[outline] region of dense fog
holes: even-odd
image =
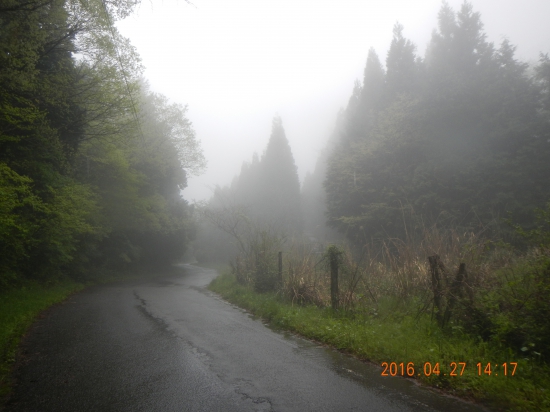
[[[36,313],[88,285],[122,279],[157,279],[140,288],[127,284],[126,314],[139,309],[138,318],[165,324],[187,324],[184,314],[202,325],[201,313],[216,311],[208,337],[218,334],[227,308],[203,291],[205,287],[283,327],[367,359],[377,359],[395,377],[399,361],[402,373],[461,396],[512,410],[543,410],[549,406],[550,324],[550,68],[550,4],[546,1],[338,1],[172,1],[148,3],[130,0],[4,0],[0,4],[0,289],[3,322],[0,331],[0,398],[20,339]],[[165,322],[137,291],[149,290],[175,319]],[[457,362],[472,369],[458,380],[439,373],[439,364],[457,367]],[[518,379],[508,379],[507,367],[518,366]],[[209,358],[196,358],[220,378]],[[493,381],[491,364],[504,372]],[[211,352],[193,346],[193,356]],[[191,263],[218,269],[222,273],[195,267]],[[185,334],[200,333],[185,325]],[[262,369],[263,358],[253,368]]]
[[[278,113],[283,120],[286,133],[295,158],[301,184],[308,172],[313,172],[316,161],[333,130],[338,111],[346,106],[356,80],[362,80],[369,49],[374,48],[384,66],[391,42],[393,26],[397,21],[403,25],[403,36],[415,43],[417,56],[423,57],[437,23],[437,14],[442,4],[441,0],[370,2],[347,0],[336,3],[308,1],[281,1],[274,3],[239,1],[194,1],[192,5],[177,0],[143,3],[131,16],[117,24],[122,34],[128,36],[141,55],[146,75],[153,89],[180,103],[189,105],[189,116],[210,162],[205,173],[189,180],[189,187],[184,191],[186,199],[207,200],[216,185],[228,185],[239,171],[243,161],[250,160],[255,151],[260,155],[265,148],[271,132],[271,120]],[[480,12],[487,39],[498,47],[505,37],[517,48],[515,57],[532,65],[538,61],[540,52],[547,53],[550,31],[545,16],[550,15],[550,4],[544,0],[508,1],[473,1],[474,12]],[[457,11],[463,0],[453,0],[448,3]]]

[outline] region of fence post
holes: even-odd
[[[329,254],[331,274],[331,299],[332,309],[337,310],[339,305],[339,300],[338,293],[339,295],[338,286],[338,256],[339,254],[337,249],[334,245],[329,248]]]
[[[465,263],[460,263],[458,272],[455,279],[452,284],[449,293],[449,297],[447,305],[443,319],[443,326],[448,323],[452,315],[453,309],[458,297],[462,295],[462,288],[466,279],[467,275]]]
[[[432,289],[434,297],[434,305],[436,312],[436,318],[440,326],[444,325],[443,324],[443,315],[442,301],[442,287],[441,280],[439,274],[439,267],[440,259],[438,255],[428,256],[428,258],[431,270],[432,280]]]
[[[278,281],[281,288],[283,287],[283,282],[282,271],[283,267],[282,258],[282,251],[279,251],[278,254]]]

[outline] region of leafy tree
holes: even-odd
[[[187,204],[180,196],[180,191],[187,185],[187,173],[199,173],[204,166],[205,162],[193,129],[185,114],[186,108],[176,104],[172,104],[163,96],[149,91],[145,83],[142,92],[140,123],[140,134],[121,136],[116,140],[98,139],[84,143],[78,161],[78,174],[80,179],[94,186],[100,197],[103,210],[101,221],[109,234],[100,245],[101,254],[109,257],[106,266],[124,267],[135,261],[157,265],[171,262],[183,255],[192,227]]]
[[[70,53],[73,46],[72,32],[67,28],[68,14],[64,2],[56,1],[18,3],[7,1],[1,6],[5,9],[1,21],[0,40],[1,56],[0,83],[0,160],[4,165],[4,189],[9,193],[24,193],[24,201],[15,207],[6,207],[18,223],[13,231],[3,232],[2,243],[20,245],[7,271],[22,276],[38,278],[50,278],[60,275],[65,267],[72,261],[81,236],[96,232],[87,219],[96,209],[95,198],[89,187],[81,184],[70,177],[70,162],[82,136],[82,109],[74,100],[76,69]]]
[[[0,285],[5,286],[18,279],[18,267],[27,260],[29,250],[32,246],[33,240],[30,235],[36,229],[36,225],[28,216],[32,210],[43,209],[43,203],[40,198],[32,193],[31,179],[17,174],[4,163],[0,163],[0,191],[2,200],[0,204],[0,252],[3,257],[0,263]]]
[[[136,4],[134,0],[105,1],[55,0],[31,0],[27,2],[4,0],[0,6],[0,166],[0,251],[11,258],[2,261],[0,284],[7,285],[25,277],[52,279],[67,274],[79,276],[98,267],[122,267],[119,262],[150,262],[165,263],[181,255],[192,230],[186,202],[178,195],[186,183],[187,173],[199,173],[205,162],[184,107],[168,103],[164,97],[148,92],[146,85],[141,102],[139,78],[141,71],[139,57],[127,40],[120,36],[113,25],[115,20],[128,15]]]

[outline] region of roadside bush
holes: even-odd
[[[241,251],[231,263],[232,272],[239,283],[252,286],[259,293],[276,291],[278,284],[278,253],[281,249],[283,238],[266,229],[252,231],[247,240],[243,243],[243,247]]]
[[[478,312],[485,314],[484,318],[486,334],[482,338],[489,339],[496,344],[512,348],[517,354],[542,360],[546,362],[550,361],[550,312],[550,256],[540,254],[540,252],[532,252],[512,266],[500,269],[496,274],[498,281],[491,290],[485,290],[481,297]],[[480,329],[481,323],[476,325]]]
[[[278,262],[277,255],[281,245],[281,239],[265,230],[257,233],[250,243],[251,253],[251,258],[254,259],[254,267],[255,267],[253,280],[254,288],[257,292],[268,292],[275,291],[277,287]]]
[[[441,328],[441,332],[450,336],[456,333],[465,334],[478,341],[511,351],[516,356],[548,362],[550,355],[550,251],[548,245],[548,232],[550,217],[550,210],[537,211],[539,225],[528,232],[517,227],[517,232],[531,242],[532,247],[528,253],[523,253],[502,242],[488,240],[471,232],[460,233],[451,229],[442,229],[436,225],[423,228],[420,236],[410,237],[405,240],[391,239],[366,245],[361,254],[355,253],[345,246],[338,246],[339,314],[393,320],[409,317],[419,319],[427,316]],[[293,304],[304,306],[313,305],[328,309],[331,305],[330,265],[327,253],[321,254],[321,246],[301,239],[284,244],[284,238],[266,230],[256,230],[248,239],[244,250],[231,265],[238,282],[262,293],[275,291]],[[432,268],[427,257],[436,258],[440,278],[438,290],[434,289]],[[278,278],[278,253],[283,250],[282,284]]]

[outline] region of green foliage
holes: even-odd
[[[2,291],[0,295],[0,400],[10,392],[10,376],[11,368],[14,362],[19,341],[39,313],[53,304],[63,301],[72,293],[81,289],[84,285],[68,281],[64,281],[48,287],[37,283],[28,282],[20,287]]]
[[[200,148],[200,143],[197,139],[191,123],[186,116],[187,107],[174,103],[170,103],[166,97],[159,94],[148,91],[148,86],[144,83],[143,88],[141,108],[142,129],[146,138],[142,143],[141,157],[138,161],[147,169],[146,162],[154,163],[156,168],[163,174],[162,179],[168,183],[178,185],[182,190],[186,185],[186,174],[196,175],[200,174],[206,166],[206,162]]]
[[[121,269],[138,262],[154,265],[169,263],[183,255],[192,226],[188,216],[187,204],[179,195],[179,191],[187,185],[186,170],[198,172],[204,165],[204,160],[190,123],[185,116],[185,108],[175,105],[170,105],[165,97],[149,92],[147,86],[143,85],[141,113],[141,133],[137,136],[120,136],[117,140],[99,139],[84,143],[77,159],[79,178],[93,186],[101,199],[102,211],[99,219],[107,234],[98,246],[100,252],[106,259],[107,265]]]
[[[98,206],[94,195],[88,186],[72,181],[67,181],[58,187],[50,189],[49,200],[42,211],[34,214],[38,228],[38,233],[34,234],[36,241],[29,253],[31,262],[42,262],[39,267],[34,266],[27,269],[27,277],[46,279],[59,276],[63,269],[67,268],[73,260],[81,239],[88,235],[98,235],[98,229],[91,224],[91,216],[98,213]]]
[[[325,182],[328,223],[359,246],[371,239],[406,236],[400,224],[402,206],[412,207],[420,222],[451,222],[462,230],[484,230],[494,236],[503,234],[507,228],[499,220],[510,211],[523,226],[534,224],[530,212],[536,207],[542,207],[550,195],[548,183],[550,146],[544,136],[548,136],[548,59],[543,56],[533,78],[527,75],[527,65],[514,59],[514,47],[505,40],[497,50],[486,41],[479,13],[475,13],[470,4],[465,3],[457,14],[445,3],[439,14],[439,29],[435,31],[424,59],[416,58],[414,45],[402,36],[402,26],[394,26],[394,37],[386,60],[387,72],[383,72],[374,52],[369,52],[363,87],[356,85],[345,114],[345,121],[339,140],[330,151]]]
[[[208,287],[229,301],[242,307],[270,322],[272,327],[288,330],[372,362],[414,363],[416,377],[425,384],[449,391],[453,394],[479,400],[498,408],[514,411],[536,411],[546,409],[550,403],[545,388],[550,384],[548,368],[517,357],[497,345],[490,346],[462,333],[458,326],[452,334],[443,333],[430,319],[429,315],[416,317],[405,312],[416,313],[415,302],[405,302],[404,314],[395,314],[395,305],[382,302],[375,314],[352,314],[314,306],[299,306],[284,300],[278,295],[268,293],[258,294],[251,289],[238,283],[233,275],[224,274],[214,280]],[[519,362],[515,376],[478,374],[476,365],[479,361],[485,366],[489,361],[493,365],[508,362]],[[451,362],[467,362],[466,370],[462,376],[449,377]],[[424,376],[423,369],[425,362],[440,363],[441,375]]]
[[[264,230],[256,234],[255,238],[250,242],[251,251],[251,255],[254,259],[253,266],[254,267],[253,278],[254,289],[258,292],[271,292],[276,290],[278,285],[278,277],[277,255],[281,248],[281,239]]]
[[[550,245],[550,203],[545,209],[536,209],[536,229],[527,230],[518,225],[515,226],[518,235],[526,239],[533,248],[509,265],[496,271],[490,288],[478,290],[478,298],[474,306],[466,305],[462,318],[467,330],[490,342],[513,349],[517,355],[536,362],[550,362],[550,327],[548,321],[550,314],[550,259],[548,246]]]
[[[133,0],[115,2],[68,0],[18,2],[7,0],[1,4],[0,58],[0,251],[5,258],[0,264],[0,286],[7,286],[29,279],[53,280],[68,275],[81,279],[99,271],[120,270],[136,263],[167,264],[182,255],[193,227],[188,216],[187,204],[179,195],[187,183],[187,173],[199,173],[204,167],[204,160],[185,107],[169,103],[165,97],[150,92],[139,80],[142,69],[135,49],[113,27],[114,20],[128,15],[136,4]]]
[[[4,164],[0,164],[0,191],[3,193],[0,212],[0,246],[3,256],[1,282],[5,285],[16,280],[18,274],[24,273],[28,278],[53,278],[59,275],[62,268],[71,262],[82,236],[96,234],[97,229],[92,226],[88,219],[90,215],[98,212],[96,203],[92,193],[88,187],[73,181],[68,181],[56,188],[49,188],[47,203],[34,193],[31,178],[20,176]]]
[[[18,266],[27,258],[29,250],[33,243],[32,234],[36,229],[36,224],[28,217],[31,210],[42,210],[44,206],[40,198],[33,194],[31,186],[32,180],[27,177],[21,176],[12,170],[4,163],[0,163],[0,192],[2,201],[0,203],[0,253],[3,257],[0,264],[0,285],[5,286],[16,279],[18,275]]]
[[[514,225],[517,234],[529,242],[530,245],[544,249],[550,248],[550,202],[548,202],[545,209],[539,208],[535,209],[535,224],[533,229],[528,230],[518,225]]]
[[[480,296],[475,308],[476,317],[466,316],[466,326],[470,329],[484,330],[486,335],[481,337],[498,346],[512,349],[518,357],[537,362],[548,362],[550,358],[550,328],[548,322],[550,311],[548,304],[550,297],[550,258],[546,255],[530,255],[519,260],[511,266],[502,269],[497,272],[492,289],[480,291]]]

